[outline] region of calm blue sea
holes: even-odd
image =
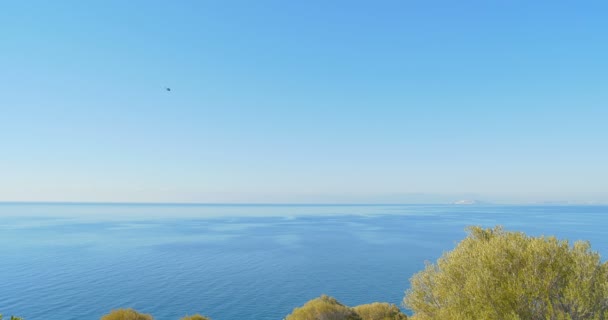
[[[295,307],[323,293],[330,295],[349,305],[383,301],[399,304],[413,274],[423,268],[425,260],[433,261],[463,238],[468,225],[494,226],[498,224],[535,235],[554,235],[572,240],[585,239],[604,257],[608,257],[608,206],[483,206],[377,205],[370,206],[338,205],[130,205],[86,204],[0,204],[0,313],[21,315],[27,320],[50,319],[96,319],[113,308],[130,307],[152,314],[159,320],[176,320],[181,316],[198,312],[211,316],[215,320],[280,320]]]

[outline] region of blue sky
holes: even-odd
[[[469,198],[508,203],[549,201],[608,202],[608,26],[606,2],[524,1],[7,1],[0,3],[0,201],[261,202],[441,202]]]

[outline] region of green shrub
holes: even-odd
[[[361,319],[354,310],[340,303],[335,299],[325,295],[309,301],[299,308],[295,308],[292,313],[285,318],[285,320],[361,320]]]
[[[401,312],[399,308],[393,304],[375,302],[375,303],[360,305],[353,308],[354,311],[360,316],[362,320],[406,320],[407,316]]]
[[[601,262],[599,254],[591,251],[589,242],[577,242],[572,246],[566,241],[550,237],[530,237],[518,232],[507,232],[500,228],[486,229],[471,227],[468,235],[453,251],[446,253],[434,264],[428,264],[425,269],[412,277],[410,290],[405,293],[404,304],[415,312],[415,319],[451,319],[455,320],[496,319],[608,319],[608,265]]]
[[[145,314],[140,313],[132,309],[116,309],[118,310],[113,310],[108,314],[101,317],[101,320],[153,320],[153,317],[151,315]]]
[[[211,320],[210,318],[203,316],[199,314],[194,314],[196,315],[186,316],[181,318],[180,320]]]

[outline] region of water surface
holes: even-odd
[[[255,319],[260,320],[281,319],[295,307],[323,293],[330,295],[349,305],[383,301],[399,304],[413,274],[423,268],[425,260],[433,261],[463,238],[468,225],[492,226],[500,224],[511,230],[519,230],[536,235],[555,235],[561,238],[589,240],[602,257],[608,256],[608,206],[517,206],[333,205],[136,205],[76,204],[0,204],[0,313],[21,315],[28,320],[45,319],[96,319],[113,308],[130,307],[153,314],[157,320],[177,319],[181,316],[198,312],[211,316],[215,320]]]

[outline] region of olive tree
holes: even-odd
[[[121,309],[113,310],[108,314],[101,317],[101,320],[153,320],[152,316],[148,314],[143,314],[129,308],[130,309]]]
[[[608,319],[608,265],[601,262],[599,254],[591,251],[589,242],[576,242],[571,246],[567,240],[559,240],[554,237],[531,237],[519,232],[508,232],[499,227],[488,229],[470,226],[468,235],[453,251],[445,253],[435,264],[427,264],[425,269],[412,277],[411,287],[406,293],[403,304],[415,312],[415,319],[425,320],[430,319],[557,319]]]
[[[401,312],[399,308],[393,304],[375,302],[375,303],[360,305],[353,308],[354,311],[359,315],[362,320],[407,320],[407,316]]]

